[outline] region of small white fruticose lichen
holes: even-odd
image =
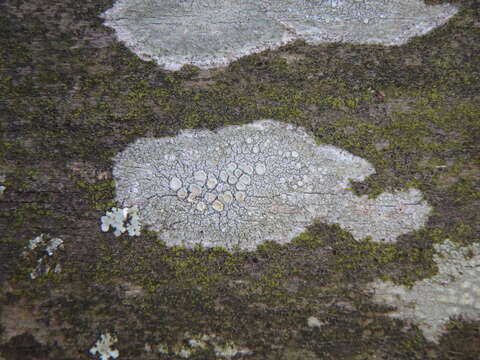
[[[395,311],[388,314],[392,317],[409,320],[417,323],[426,338],[431,341],[438,342],[441,336],[446,330],[445,325],[451,317],[460,316],[468,320],[480,320],[480,244],[474,244],[468,247],[462,247],[447,240],[443,244],[435,245],[437,252],[434,259],[438,267],[438,274],[431,278],[416,282],[412,288],[396,285],[390,282],[377,281],[370,284],[369,288],[373,291],[374,300],[379,303],[396,307]]]
[[[27,248],[29,253],[34,250],[39,246],[43,246],[44,255],[37,260],[37,265],[34,270],[30,273],[30,277],[32,280],[43,274],[47,274],[50,272],[52,265],[47,263],[48,258],[53,256],[57,249],[63,248],[63,240],[59,238],[51,238],[43,233],[38,236],[30,240]],[[61,264],[56,264],[53,269],[53,273],[57,273],[61,272]],[[27,252],[23,253],[26,257]]]
[[[33,239],[29,240],[28,250],[33,250],[37,248],[37,247],[45,242],[45,236],[43,233]]]
[[[248,125],[226,127],[216,132],[206,131],[184,131],[173,138],[140,138],[115,157],[113,172],[116,188],[116,199],[118,203],[137,208],[140,221],[158,233],[160,238],[170,246],[194,247],[195,245],[252,250],[266,241],[285,243],[301,233],[316,219],[328,224],[338,224],[359,240],[368,236],[377,242],[394,242],[398,236],[423,226],[431,209],[416,189],[393,193],[384,193],[374,199],[356,195],[349,189],[351,180],[362,181],[375,172],[373,166],[365,160],[333,146],[316,144],[314,139],[303,128],[264,119]],[[121,232],[125,215],[118,211],[105,218],[104,232],[111,224],[120,227],[117,233]]]
[[[120,236],[123,232],[128,232],[129,236],[139,236],[141,231],[141,226],[138,215],[138,208],[134,206],[130,208],[113,208],[109,211],[107,211],[105,215],[101,217],[101,230],[104,232],[108,232],[111,226],[114,230],[114,234],[116,237]]]
[[[46,247],[45,248],[45,252],[49,255],[47,256],[52,256],[57,249],[63,247],[63,240],[59,238],[54,238],[50,239]]]
[[[245,55],[277,47],[301,38],[311,44],[326,42],[341,42],[396,45],[402,44],[412,37],[422,35],[443,24],[459,10],[455,6],[448,4],[428,6],[421,0],[247,0],[237,1],[215,0],[118,0],[111,9],[102,14],[106,25],[115,29],[117,37],[141,58],[154,61],[170,70],[178,70],[183,64],[191,64],[206,68],[224,65]]]
[[[114,359],[118,358],[119,354],[119,350],[112,350],[111,347],[118,340],[108,333],[101,335],[101,339],[97,341],[95,345],[90,349],[90,353],[93,355],[99,354],[101,360],[109,360],[110,358]]]

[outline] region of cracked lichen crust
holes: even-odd
[[[445,325],[451,317],[461,316],[465,319],[480,320],[480,244],[474,244],[468,247],[461,247],[447,240],[443,244],[435,245],[437,251],[434,260],[438,267],[438,274],[431,278],[419,281],[411,288],[404,286],[397,286],[390,282],[376,281],[369,286],[374,292],[374,301],[396,307],[395,311],[388,313],[391,317],[410,320],[416,322],[428,340],[438,342],[440,337],[445,331]]]
[[[258,0],[229,1],[223,0],[163,0],[159,1],[131,0],[120,0],[115,3],[114,7],[104,13],[105,25],[115,28],[118,39],[123,42],[134,52],[144,60],[153,60],[171,70],[178,70],[183,64],[192,64],[207,68],[226,64],[240,57],[286,43],[293,38],[292,34],[281,24],[265,16],[264,11]]]
[[[459,10],[450,4],[428,6],[421,0],[265,0],[244,0],[240,1],[222,0],[118,0],[113,7],[102,14],[106,25],[115,29],[118,39],[124,43],[141,58],[155,61],[169,70],[178,70],[183,64],[191,64],[206,68],[224,65],[245,55],[280,46],[292,40],[303,39],[310,43],[333,42],[371,43],[389,45],[397,45],[405,43],[411,37],[424,34],[436,27],[443,24]]]
[[[341,42],[395,45],[406,43],[411,37],[422,35],[443,24],[459,10],[455,7],[448,4],[434,6],[427,6],[424,1],[412,0],[293,0],[272,1],[268,8],[268,14],[292,30],[301,38],[312,44],[318,44],[324,42]]]
[[[285,243],[301,233],[316,219],[329,224],[338,224],[358,239],[370,236],[375,241],[393,242],[400,235],[423,226],[431,207],[421,199],[421,193],[414,189],[393,194],[385,193],[374,199],[356,196],[348,189],[351,180],[361,181],[375,172],[372,165],[344,150],[328,145],[317,145],[312,137],[303,128],[265,119],[248,125],[227,127],[215,132],[205,130],[181,132],[178,136],[167,138],[140,138],[116,156],[113,171],[116,187],[116,200],[126,206],[137,206],[140,221],[154,231],[169,245],[238,248],[252,250],[266,241]]]

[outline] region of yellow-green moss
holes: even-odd
[[[113,199],[114,197],[115,184],[113,180],[103,180],[92,183],[88,183],[83,181],[77,181],[78,187],[82,190],[83,196],[89,203],[94,209],[106,211],[113,207],[115,203]]]
[[[231,337],[240,335],[250,347],[270,353],[272,341],[294,348],[305,348],[319,356],[348,359],[373,357],[378,349],[399,359],[424,358],[429,347],[418,330],[405,330],[402,322],[385,319],[362,291],[364,283],[379,277],[407,284],[434,274],[432,245],[448,239],[467,244],[475,240],[478,233],[478,184],[480,119],[478,46],[480,35],[475,23],[478,10],[470,6],[443,28],[400,47],[334,44],[310,46],[299,40],[278,50],[244,57],[223,69],[204,71],[188,66],[175,73],[160,70],[154,63],[142,61],[117,41],[103,48],[82,45],[71,31],[59,35],[35,16],[26,16],[19,25],[9,15],[0,19],[0,65],[6,73],[0,82],[5,117],[0,120],[0,128],[9,138],[0,144],[0,162],[12,168],[37,164],[46,172],[51,165],[61,172],[67,161],[87,160],[104,169],[111,167],[111,158],[140,136],[170,136],[185,128],[210,128],[245,123],[267,117],[304,126],[321,142],[336,145],[370,161],[378,172],[364,183],[351,185],[355,193],[375,196],[385,191],[414,186],[420,188],[434,209],[426,229],[404,236],[395,244],[379,244],[366,240],[358,242],[340,228],[316,224],[285,246],[269,243],[250,253],[230,253],[221,249],[193,249],[167,248],[154,234],[143,231],[141,237],[115,237],[99,230],[97,213],[85,216],[92,209],[104,211],[112,206],[114,185],[109,180],[92,183],[62,180],[72,193],[58,198],[54,212],[49,214],[54,196],[35,194],[35,202],[2,212],[1,221],[19,225],[6,236],[11,244],[25,239],[14,239],[14,231],[63,230],[72,238],[62,274],[54,281],[48,276],[35,283],[24,281],[30,267],[21,265],[17,276],[11,279],[13,297],[41,300],[73,332],[72,341],[91,341],[92,327],[109,326],[124,329],[124,353],[136,355],[146,336],[157,336],[175,343],[186,330],[213,331]],[[7,177],[9,201],[23,201],[28,192],[38,193],[28,174]],[[79,19],[98,31],[104,31],[98,19],[91,22],[103,9],[68,3],[73,7],[61,10],[69,14],[81,12]],[[322,332],[307,329],[304,321],[309,313],[326,319]],[[138,297],[127,298],[123,289],[129,282],[144,290]],[[75,233],[67,227],[79,219],[87,226]],[[68,221],[57,220],[61,213],[71,211],[72,201],[76,206]],[[74,349],[85,348],[70,342]],[[86,201],[75,202],[76,195]],[[13,259],[18,249],[11,249]]]

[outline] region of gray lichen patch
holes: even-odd
[[[456,7],[446,4],[427,7],[422,0],[327,0],[268,0],[260,1],[250,0],[238,1],[216,0],[181,0],[177,1],[119,0],[114,6],[102,15],[105,19],[105,25],[115,28],[118,39],[123,42],[140,57],[148,60],[152,59],[167,69],[178,70],[183,64],[192,64],[207,68],[226,64],[245,55],[277,47],[296,39],[303,39],[310,43],[333,42],[371,43],[375,44],[396,45],[404,43],[413,36],[421,35],[444,23],[457,12]]]
[[[416,322],[428,340],[438,342],[440,337],[445,331],[445,325],[451,317],[461,316],[466,319],[475,320],[480,320],[480,244],[474,244],[468,247],[461,247],[447,240],[442,244],[434,246],[438,253],[433,259],[438,266],[438,274],[431,278],[418,282],[411,288],[395,285],[390,282],[377,281],[371,284],[370,288],[374,291],[374,300],[380,303],[397,307],[395,311],[388,314],[392,317],[410,320]]]
[[[341,149],[327,145],[317,145],[312,137],[303,128],[264,119],[248,125],[226,127],[217,132],[205,131],[185,131],[173,138],[141,138],[116,156],[113,172],[116,185],[116,200],[125,206],[138,207],[140,221],[154,231],[169,245],[238,248],[252,250],[266,241],[285,243],[301,233],[316,219],[329,224],[338,224],[358,239],[370,236],[374,241],[393,242],[400,235],[423,226],[430,209],[417,189],[391,194],[386,192],[375,199],[357,196],[348,189],[351,180],[361,181],[375,172],[368,162]]]
[[[424,1],[414,0],[312,0],[284,0],[269,2],[268,15],[274,18],[289,28],[293,29],[296,35],[310,43],[315,44],[326,42],[343,42],[394,45],[399,45],[405,43],[412,37],[422,35],[443,24],[458,11],[456,7],[446,4],[435,6],[427,6]]]
[[[115,3],[114,7],[104,13],[105,25],[115,28],[118,39],[124,42],[133,51],[143,59],[154,60],[168,69],[177,70],[184,64],[194,64],[201,67],[212,67],[226,64],[242,56],[282,44],[293,39],[293,35],[281,24],[266,16],[260,1],[254,0],[233,1],[217,0],[173,0],[153,1],[121,0]]]

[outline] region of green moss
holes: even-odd
[[[386,265],[391,263],[399,257],[399,249],[394,245],[386,245],[375,243],[373,243],[368,239],[355,243],[349,245],[349,253],[344,257],[338,257],[338,265],[345,271],[351,271],[355,269],[359,266],[359,259],[370,264],[378,264],[379,267],[383,267]]]
[[[177,72],[174,75],[176,79],[185,80],[191,80],[197,76],[198,76],[200,72],[200,68],[197,67],[197,66],[186,64]]]
[[[364,292],[364,284],[379,277],[406,284],[434,275],[433,246],[447,238],[465,244],[475,241],[480,221],[478,213],[478,161],[480,125],[478,44],[480,39],[476,22],[478,9],[468,7],[447,26],[400,47],[331,44],[310,46],[299,40],[278,50],[245,57],[223,69],[204,71],[188,66],[177,72],[165,72],[152,63],[141,61],[119,42],[103,48],[86,45],[76,31],[61,29],[61,23],[28,14],[20,20],[10,13],[0,19],[0,65],[5,74],[0,82],[3,115],[0,125],[7,141],[0,141],[0,162],[10,168],[37,166],[43,175],[53,166],[61,176],[67,162],[85,160],[99,168],[111,168],[111,158],[139,136],[171,136],[184,128],[212,128],[270,118],[305,126],[321,142],[341,147],[373,163],[377,173],[365,182],[352,184],[355,193],[375,196],[383,192],[414,186],[420,188],[434,209],[426,229],[402,237],[397,244],[379,244],[366,240],[358,242],[336,226],[314,225],[287,245],[267,243],[254,252],[231,253],[221,249],[194,249],[168,248],[152,233],[143,232],[141,237],[115,237],[99,231],[97,215],[88,210],[104,211],[113,206],[114,188],[110,181],[78,182],[64,173],[62,196],[41,194],[34,181],[37,174],[20,173],[7,176],[8,199],[16,208],[2,209],[1,221],[15,226],[1,237],[10,239],[9,244],[27,239],[18,232],[62,231],[71,238],[61,277],[57,279],[46,277],[35,283],[23,279],[32,268],[17,261],[18,249],[11,251],[12,266],[19,265],[18,277],[10,279],[17,300],[34,298],[70,329],[67,341],[71,349],[87,349],[93,340],[92,333],[107,324],[123,332],[122,352],[131,356],[143,348],[146,337],[175,344],[179,335],[193,328],[199,333],[214,332],[231,339],[238,337],[261,356],[272,353],[270,344],[279,344],[328,358],[366,358],[378,356],[378,350],[399,359],[427,358],[426,349],[437,347],[422,340],[419,330],[404,330],[404,323],[381,317]],[[85,6],[67,2],[54,10],[71,17],[75,23],[103,34],[98,15],[107,5]],[[320,331],[312,331],[304,325],[308,314],[316,315],[327,323]],[[128,286],[140,287],[138,296],[126,295]],[[455,338],[440,352],[450,354]],[[81,221],[81,232],[67,227]],[[71,218],[58,220],[66,212]],[[23,6],[15,11],[30,11]]]
[[[19,141],[15,142],[9,141],[2,141],[0,144],[0,165],[8,165],[8,160],[15,159],[21,159],[26,157],[24,156],[28,156],[28,152],[25,150],[23,145]]]
[[[18,207],[12,211],[0,212],[0,217],[11,224],[12,227],[16,229],[20,226],[26,225],[43,220],[53,214],[52,212],[35,203],[31,203],[29,204],[24,204]]]
[[[304,232],[293,239],[292,240],[292,244],[298,246],[302,247],[315,248],[324,244],[323,240],[319,237],[318,236],[314,236],[309,230],[304,231]]]
[[[113,207],[115,203],[113,199],[114,197],[115,184],[113,180],[103,180],[92,183],[88,183],[83,181],[77,181],[77,186],[82,190],[83,196],[94,209],[104,211],[108,210]]]
[[[295,240],[293,244],[299,246],[306,246],[314,250],[320,248],[331,248],[332,266],[335,270],[336,277],[340,277],[347,281],[362,281],[367,282],[379,277],[386,280],[391,280],[399,284],[411,285],[416,281],[436,274],[437,269],[433,259],[434,250],[433,244],[443,242],[447,237],[446,232],[436,228],[417,231],[407,236],[403,236],[398,243],[388,244],[372,242],[369,238],[358,241],[353,238],[350,233],[341,229],[336,225],[316,224]]]
[[[469,177],[467,178],[461,178],[458,182],[454,183],[451,187],[449,187],[447,191],[451,194],[453,203],[458,205],[463,204],[469,202],[480,200],[480,191],[478,188],[478,180],[473,177]]]

